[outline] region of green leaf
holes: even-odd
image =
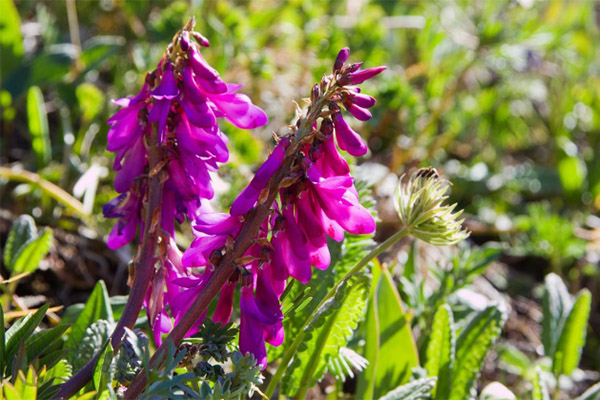
[[[21,20],[13,0],[4,0],[2,10],[0,13],[0,80],[5,84],[5,79],[12,70],[19,65],[21,59],[23,54],[23,39],[20,31],[21,27]]]
[[[36,399],[37,395],[37,378],[34,374],[34,371],[32,367],[30,367],[27,372],[27,376],[24,375],[23,371],[19,370],[19,375],[14,385],[15,391],[19,393],[21,399]]]
[[[553,273],[549,273],[545,279],[545,289],[542,301],[543,320],[542,321],[542,341],[544,348],[545,355],[553,359],[556,348],[564,325],[570,312],[572,305],[572,300],[568,291],[561,278]]]
[[[82,339],[74,351],[71,352],[69,360],[73,366],[75,371],[77,371],[85,365],[89,359],[93,358],[98,353],[104,351],[109,338],[113,329],[113,324],[101,319],[102,320],[95,321],[91,326],[87,328]]]
[[[411,370],[419,365],[418,352],[412,334],[409,317],[405,312],[395,285],[388,271],[380,268],[373,268],[372,293],[367,311],[365,357],[370,362],[367,368],[359,378],[357,393],[357,398],[376,398],[409,381]]]
[[[423,378],[401,386],[389,392],[378,400],[425,400],[430,399],[430,394],[436,382],[436,378]]]
[[[19,393],[12,384],[8,383],[3,383],[3,389],[4,397],[8,400],[24,400],[26,399],[22,399]]]
[[[4,376],[5,363],[7,359],[5,353],[5,337],[4,314],[3,309],[0,305],[0,378],[1,380]]]
[[[41,260],[45,257],[52,245],[53,237],[52,231],[47,228],[42,233],[42,234],[35,238],[30,240],[21,247],[15,257],[13,268],[13,274],[16,274],[35,271],[38,267]]]
[[[553,371],[556,376],[561,374],[570,375],[578,365],[580,360],[583,347],[585,343],[588,320],[591,308],[591,294],[587,289],[583,289],[578,294],[574,304],[571,309],[561,333],[553,359]]]
[[[22,246],[27,242],[37,236],[37,231],[35,223],[32,217],[28,215],[20,215],[12,225],[4,248],[4,263],[8,270],[12,271],[16,256]]]
[[[95,322],[101,319],[105,319],[111,323],[114,323],[112,312],[106,287],[103,281],[99,281],[96,285],[84,307],[84,308],[75,321],[65,344],[65,348],[70,349],[75,349],[79,344],[84,336],[86,330]]]
[[[437,376],[438,380],[433,391],[434,398],[447,398],[450,392],[451,384],[450,378],[455,357],[455,331],[452,311],[448,305],[445,304],[439,307],[435,315],[427,349],[427,360],[425,367],[429,376]]]
[[[115,373],[115,363],[113,362],[114,356],[114,351],[110,342],[106,347],[99,359],[99,361],[96,365],[94,370],[93,377],[94,386],[97,392],[96,399],[100,399],[105,391],[111,386]]]
[[[41,89],[35,85],[29,88],[27,95],[27,111],[28,125],[32,143],[32,147],[35,154],[38,168],[39,169],[47,165],[51,158],[51,147],[49,135],[49,130],[46,110]]]
[[[558,170],[561,183],[566,192],[574,192],[580,190],[586,178],[586,169],[585,164],[578,156],[571,156],[561,159],[558,163]]]
[[[532,400],[551,400],[548,392],[547,387],[543,379],[540,367],[537,365],[535,372],[533,383],[532,396]]]
[[[295,395],[298,391],[306,390],[315,384],[325,373],[329,362],[338,356],[340,349],[346,345],[357,325],[363,313],[369,290],[369,279],[364,275],[358,275],[341,286],[338,290],[334,298],[324,304],[316,313],[313,319],[305,330],[304,338],[298,348],[295,359],[289,367],[283,379],[283,391],[289,395]]]
[[[496,305],[492,305],[481,311],[470,320],[467,325],[461,332],[457,340],[455,362],[452,370],[450,400],[463,400],[470,397],[473,390],[485,357],[489,349],[500,333],[505,320],[505,314]]]
[[[81,109],[82,119],[85,123],[90,123],[103,109],[105,97],[102,91],[92,84],[85,82],[77,86],[76,90],[75,90],[80,109]]]
[[[81,54],[81,60],[86,66],[86,71],[87,71],[97,68],[104,60],[113,55],[125,45],[125,38],[118,36],[96,36],[86,41],[83,45],[83,50]]]
[[[40,331],[35,333],[28,338],[26,342],[27,356],[28,363],[31,363],[35,358],[40,356],[45,350],[61,337],[63,333],[70,327],[66,324],[62,324],[53,328]]]
[[[34,313],[30,314],[16,322],[16,323],[9,328],[5,335],[6,344],[5,351],[5,367],[8,369],[21,343],[27,339],[34,331],[36,327],[40,324],[44,317],[49,306],[49,304],[45,304]]]
[[[600,382],[595,384],[591,387],[586,390],[581,396],[577,397],[577,399],[575,400],[600,400]]]
[[[71,67],[78,56],[79,50],[75,45],[68,43],[53,45],[32,60],[30,68],[30,77],[29,84],[43,86],[43,85],[56,83],[64,79],[69,73]]]

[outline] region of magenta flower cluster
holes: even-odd
[[[351,128],[342,115],[342,107],[354,118],[365,121],[372,117],[369,110],[375,103],[375,98],[361,93],[357,85],[383,71],[385,67],[360,70],[361,63],[346,64],[349,54],[347,47],[340,51],[331,74],[314,87],[311,98],[323,109],[300,138],[297,129],[286,137],[278,138],[275,148],[248,185],[235,200],[228,214],[214,212],[207,201],[214,196],[210,174],[228,159],[227,138],[219,129],[217,118],[225,118],[240,129],[252,129],[266,124],[268,118],[248,97],[237,92],[242,85],[227,84],[201,55],[198,47],[208,47],[208,41],[196,32],[183,29],[154,70],[147,75],[143,88],[135,97],[116,100],[115,104],[122,107],[109,121],[108,150],[115,153],[115,189],[120,195],[104,206],[104,216],[118,219],[108,238],[108,246],[113,249],[124,246],[144,231],[144,212],[155,212],[146,208],[149,177],[158,171],[150,170],[149,161],[150,145],[157,142],[160,150],[160,169],[162,184],[160,217],[161,241],[157,250],[157,265],[144,301],[156,343],[160,343],[163,335],[171,330],[206,286],[225,253],[231,249],[253,209],[267,198],[265,194],[273,177],[287,160],[287,175],[278,177],[285,185],[277,186],[278,198],[270,204],[270,211],[244,255],[236,261],[238,267],[221,289],[212,319],[226,324],[232,317],[235,287],[240,287],[240,328],[239,345],[242,353],[252,353],[262,366],[266,366],[266,342],[278,347],[284,340],[283,317],[279,300],[290,277],[304,284],[312,278],[312,267],[326,269],[331,261],[326,238],[342,241],[345,233],[366,234],[375,231],[375,220],[360,203],[348,165],[337,148],[354,156],[364,156],[368,149],[364,140]],[[195,240],[182,255],[174,241],[175,221],[182,222],[186,219],[192,222]],[[187,335],[194,334],[205,315],[202,315]]]
[[[160,227],[166,234],[166,255],[160,260],[163,265],[157,271],[146,299],[151,325],[157,326],[155,337],[160,340],[160,331],[168,331],[171,324],[165,307],[172,302],[172,296],[181,288],[174,282],[190,274],[181,265],[181,255],[173,241],[176,221],[195,220],[201,212],[205,200],[214,197],[210,173],[216,171],[219,163],[228,161],[227,138],[217,124],[217,118],[225,118],[240,129],[251,129],[267,124],[267,115],[245,95],[236,92],[243,86],[226,83],[201,55],[198,45],[208,47],[208,41],[197,33],[184,30],[159,62],[156,69],[148,74],[142,89],[135,97],[119,99],[113,102],[122,108],[109,121],[108,150],[116,154],[114,168],[117,172],[114,184],[115,190],[121,194],[103,207],[105,218],[119,218],[108,237],[108,247],[117,249],[132,241],[138,231],[142,237],[144,220],[142,213],[147,191],[149,171],[148,160],[150,134],[157,135],[162,157],[165,180],[161,194]]]
[[[327,91],[334,94],[326,100],[329,113],[313,126],[311,131],[293,150],[295,135],[280,139],[270,156],[258,170],[250,183],[234,201],[229,214],[215,213],[207,208],[194,220],[193,227],[196,238],[183,255],[182,266],[192,272],[192,276],[176,280],[175,284],[183,288],[170,304],[170,311],[176,322],[203,289],[223,255],[240,232],[248,214],[259,202],[270,180],[287,157],[295,157],[286,184],[279,191],[279,201],[272,202],[270,214],[263,222],[254,243],[245,253],[239,267],[221,290],[213,317],[213,321],[226,323],[231,318],[235,287],[240,285],[240,328],[239,345],[242,353],[251,352],[262,366],[266,366],[267,359],[265,342],[277,347],[284,341],[283,316],[279,301],[289,277],[306,284],[312,277],[311,267],[324,269],[329,266],[331,259],[327,244],[327,237],[337,241],[343,240],[345,233],[366,234],[375,231],[375,222],[372,216],[360,203],[348,165],[336,146],[354,156],[363,156],[367,151],[367,144],[345,121],[340,108],[340,104],[354,117],[363,121],[372,117],[368,109],[375,104],[375,98],[360,93],[360,89],[354,86],[380,73],[385,67],[360,70],[360,63],[345,65],[349,52],[347,48],[340,51],[334,66],[334,73],[312,90],[317,98],[327,85],[335,85]]]

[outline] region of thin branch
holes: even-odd
[[[86,212],[82,203],[60,187],[45,179],[37,174],[20,168],[14,167],[12,168],[0,166],[0,176],[14,181],[30,183],[37,186],[45,193],[60,203],[66,206],[84,218],[90,215]]]

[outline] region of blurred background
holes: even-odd
[[[16,293],[32,307],[47,299],[59,307],[85,300],[97,279],[105,279],[112,294],[126,294],[127,267],[133,249],[110,252],[103,241],[113,222],[102,218],[101,208],[112,196],[112,154],[105,151],[108,118],[117,108],[109,100],[138,93],[146,72],[154,67],[175,32],[193,15],[197,27],[212,43],[202,54],[228,81],[245,84],[243,91],[268,113],[270,124],[250,133],[222,124],[230,139],[232,162],[220,169],[216,203],[225,210],[269,150],[271,134],[293,121],[295,104],[308,95],[312,83],[328,72],[340,47],[351,48],[350,61],[363,61],[366,68],[386,64],[390,69],[364,85],[364,91],[378,99],[373,119],[356,127],[369,142],[370,154],[357,161],[356,176],[371,182],[379,213],[378,241],[384,239],[399,227],[391,199],[400,175],[416,167],[433,166],[452,183],[452,200],[465,210],[471,244],[499,246],[502,255],[485,272],[486,287],[510,302],[512,309],[502,340],[532,357],[540,350],[540,288],[545,274],[556,271],[574,292],[586,286],[593,292],[592,311],[580,376],[573,379],[573,391],[599,378],[590,371],[600,371],[600,158],[596,155],[600,150],[600,3],[594,1],[520,0],[476,1],[258,1],[193,0],[187,1],[0,1],[1,86],[0,191],[0,231],[3,243],[13,220],[21,214],[31,214],[39,226],[53,226],[54,244],[36,272],[21,283]],[[486,380],[500,379],[519,394],[519,362],[512,353],[496,351],[484,373]],[[179,240],[183,246],[191,240],[189,227],[182,227]],[[388,257],[401,263],[407,252],[400,248]],[[424,246],[420,251],[425,260],[437,257]],[[2,277],[11,275],[3,263]]]

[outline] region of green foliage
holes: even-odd
[[[227,346],[235,338],[237,331],[230,322],[224,325],[219,323],[214,323],[211,319],[206,319],[203,323],[199,330],[199,332],[184,340],[184,342],[195,343],[199,343],[198,350],[198,354],[203,358],[207,360],[211,358],[218,362],[224,362],[227,358],[229,354]]]
[[[405,311],[398,293],[389,271],[385,268],[374,267],[372,285],[365,326],[365,357],[369,363],[368,367],[359,379],[358,393],[360,397],[367,398],[379,397],[398,386],[408,382],[412,368],[419,365],[418,353],[411,330],[409,314]]]
[[[9,72],[18,65],[23,53],[23,39],[20,31],[21,27],[21,19],[13,1],[7,0],[3,2],[3,11],[0,15],[0,79],[3,83]]]
[[[563,374],[569,376],[579,364],[582,350],[585,343],[587,324],[591,307],[591,293],[584,288],[577,296],[575,301],[570,311],[560,334],[559,340],[553,358],[553,371],[556,376]]]
[[[31,136],[31,140],[38,167],[41,168],[48,164],[51,158],[51,147],[49,135],[49,129],[46,110],[43,95],[41,89],[35,85],[28,89],[27,100],[27,111],[29,132]]]
[[[99,281],[94,288],[83,309],[74,322],[65,343],[65,348],[71,350],[71,360],[75,360],[78,347],[86,335],[86,330],[98,320],[106,320],[110,324],[114,323],[111,307],[106,287],[103,281]]]
[[[449,400],[459,400],[464,399],[470,396],[480,372],[484,359],[491,346],[499,335],[506,318],[505,313],[498,306],[492,305],[473,316],[458,336],[456,343],[456,357],[451,376],[451,390],[449,394]],[[437,393],[439,399],[445,398]]]
[[[95,367],[93,375],[93,381],[96,392],[95,399],[117,398],[112,390],[112,383],[115,375],[116,365],[114,358],[114,351],[111,344],[108,343],[101,355],[98,362]]]
[[[570,375],[579,363],[586,336],[587,326],[591,305],[591,293],[584,288],[579,292],[574,300],[569,293],[561,278],[554,274],[548,274],[546,278],[544,295],[542,300],[543,312],[543,330],[542,336],[545,354],[552,359],[552,371],[556,377],[563,375]]]
[[[104,351],[106,345],[114,327],[114,325],[103,319],[94,321],[85,331],[80,341],[70,354],[69,360],[75,371],[79,370],[92,358],[99,352]]]
[[[27,340],[41,322],[44,317],[49,306],[47,303],[34,313],[29,314],[12,325],[4,334],[5,345],[4,350],[4,359],[5,367],[4,376],[11,376],[11,367],[18,361],[17,358],[20,347],[23,348]]]
[[[432,328],[429,338],[429,344],[427,348],[427,360],[425,367],[429,376],[434,376],[438,377],[437,381],[433,390],[433,397],[439,390],[439,393],[449,393],[451,383],[450,379],[455,357],[455,345],[456,341],[454,324],[452,311],[448,305],[442,305],[438,309],[434,317]]]
[[[294,395],[300,390],[305,390],[315,384],[324,374],[330,361],[337,356],[341,348],[346,345],[362,316],[369,290],[369,279],[363,275],[359,275],[350,279],[337,289],[335,296],[315,311],[314,316],[304,330],[304,337],[296,352],[294,360],[289,366],[284,377],[282,385],[282,391],[289,395]]]
[[[436,378],[421,378],[423,379],[416,380],[401,386],[389,392],[385,395],[379,398],[381,400],[425,400],[430,399],[430,394],[436,382]]]
[[[573,260],[582,256],[585,250],[585,242],[575,235],[575,230],[573,222],[567,218],[551,211],[548,203],[534,203],[527,206],[527,216],[520,217],[517,221],[517,225],[525,234],[518,237],[514,251],[517,254],[532,254],[548,258],[555,272],[559,272],[563,268],[569,265]]]
[[[46,255],[50,249],[53,238],[52,231],[47,228],[38,234],[35,223],[29,215],[21,215],[13,225],[9,233],[4,251],[4,263],[13,276],[23,273],[29,273],[34,271],[38,266],[40,262]]]

